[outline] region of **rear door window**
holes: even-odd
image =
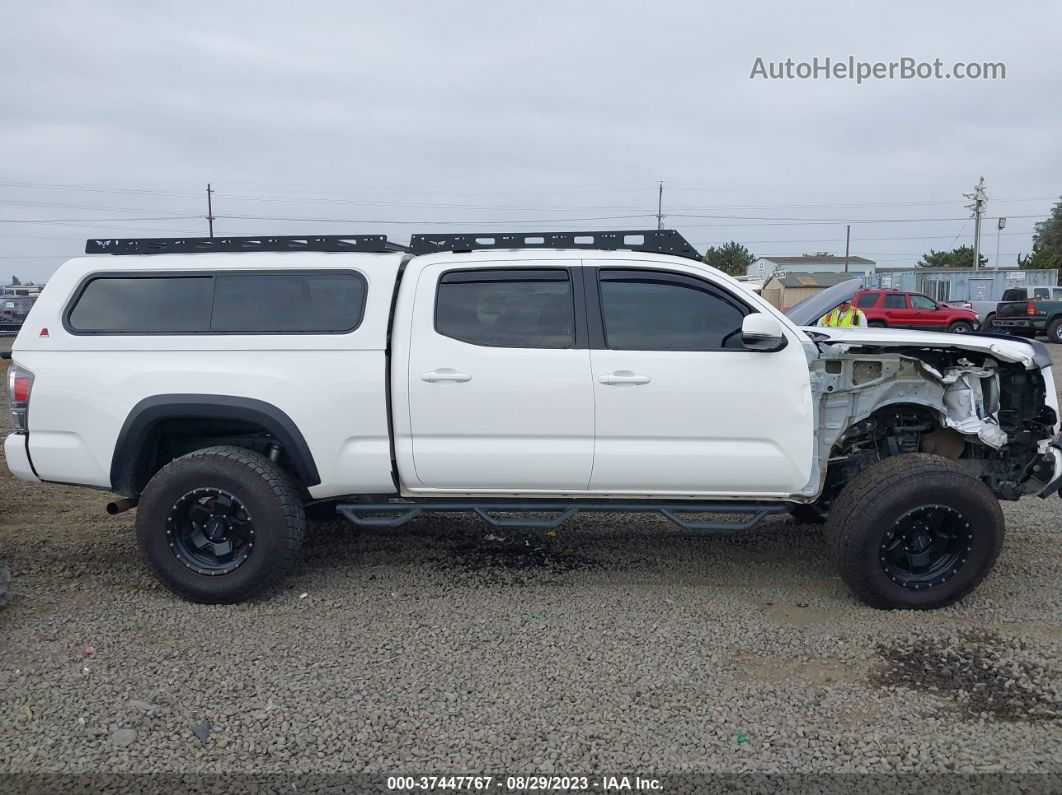
[[[886,294],[883,301],[882,307],[886,309],[907,309],[906,295],[895,293],[890,294]]]

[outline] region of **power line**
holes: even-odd
[[[94,224],[101,223],[132,221],[154,221],[198,219],[202,216],[189,215],[175,216],[123,218],[100,218],[78,219],[0,219],[0,223],[27,224],[60,224],[85,222]]]
[[[228,199],[242,201],[288,203],[326,203],[381,207],[431,207],[461,209],[482,209],[506,211],[579,212],[590,210],[636,210],[649,209],[643,206],[585,205],[576,207],[510,206],[479,204],[460,204],[433,202],[388,202],[322,197],[304,197],[256,196],[237,194],[217,193]],[[797,204],[793,203],[749,205],[721,205],[705,207],[676,207],[672,210],[692,212],[723,210],[793,209],[869,207],[875,208],[955,205],[955,200],[924,202],[850,202]],[[997,201],[1023,202],[1028,201],[1048,201],[1053,197],[1030,197],[1026,198],[997,199]]]
[[[850,223],[855,224],[903,223],[923,223],[954,222],[968,220],[967,218],[913,218],[891,219],[806,219],[782,221],[776,222],[763,218],[761,223],[709,224],[683,224],[681,228],[731,228],[747,226],[773,226],[834,225]],[[1007,218],[1034,218],[1042,220],[1048,216],[1038,214],[1030,215],[1011,215]],[[723,218],[730,217],[737,218],[736,216],[697,216]]]
[[[840,236],[828,238],[797,239],[739,240],[745,245],[759,245],[777,243],[833,243],[840,242]],[[950,235],[931,235],[927,236],[905,236],[871,237],[858,238],[855,242],[860,243],[874,241],[915,240],[946,240]],[[1028,236],[1033,233],[1029,232],[1009,232],[1001,233],[1005,236]],[[959,236],[958,234],[953,241],[952,246]]]
[[[584,211],[590,209],[606,209],[625,210],[648,209],[638,206],[601,205],[574,207],[542,207],[452,204],[433,202],[388,202],[343,198],[299,195],[297,191],[289,196],[272,195],[218,194],[234,200],[292,203],[313,202],[348,204],[367,206],[416,206],[449,207],[459,209],[488,209],[522,211]],[[889,207],[947,205],[955,204],[953,200],[946,201],[848,202],[798,204],[789,203],[772,205],[728,205],[708,207],[683,207],[675,209],[689,210],[806,208],[827,207]],[[0,186],[35,189],[51,189],[74,190],[104,193],[129,193],[177,198],[193,198],[200,194],[132,188],[110,188],[65,184],[0,181]],[[499,192],[487,189],[459,194],[430,192],[421,186],[401,189],[415,190],[423,195],[453,196],[468,195],[487,195]],[[1055,201],[1057,196],[996,198],[996,201]],[[377,195],[395,191],[393,185],[374,190],[368,189],[364,193]],[[550,186],[526,189],[522,192],[545,193]],[[599,183],[606,187],[616,185],[645,185],[641,182],[623,183]],[[740,183],[702,183],[709,185],[743,185]],[[588,190],[599,189],[583,186],[568,186]],[[745,187],[755,187],[750,183]]]
[[[12,206],[31,207],[56,207],[68,209],[80,209],[104,212],[151,212],[173,214],[165,209],[138,207],[102,207],[98,206],[48,202],[22,202],[4,199],[0,199],[0,204]]]
[[[651,213],[640,214],[554,219],[515,219],[438,220],[396,220],[304,217],[241,215],[220,215],[216,218],[240,220],[252,220],[294,222],[366,224],[391,225],[461,225],[470,227],[478,225],[535,224],[570,223],[592,221],[636,219],[637,218],[653,218]]]

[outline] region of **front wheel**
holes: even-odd
[[[951,461],[925,453],[899,455],[865,470],[847,484],[832,507],[827,527],[827,539],[840,573],[851,594],[869,606],[882,609],[929,609],[949,605],[970,594],[992,569],[1002,546],[1005,532],[1004,519],[998,501],[985,484],[963,472]]]
[[[985,319],[982,323],[980,327],[980,331],[985,332],[992,332],[994,323],[995,315],[994,313],[990,313]]]
[[[964,321],[956,321],[948,327],[948,333],[967,334],[972,333],[974,329],[971,323]]]
[[[142,493],[137,509],[136,532],[142,552],[167,587],[188,600],[210,603],[231,603],[242,601],[281,578],[290,567],[303,538],[305,519],[301,500],[290,478],[275,462],[255,452],[234,446],[217,446],[192,452],[167,464],[151,480]]]

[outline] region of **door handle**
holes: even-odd
[[[425,382],[432,383],[447,381],[462,383],[470,381],[473,376],[448,368],[442,368],[437,370],[432,371],[421,374],[420,378]]]
[[[607,385],[619,385],[623,384],[640,385],[651,383],[651,377],[646,375],[637,374],[631,371],[625,370],[621,370],[608,374],[600,375],[598,379],[600,383]]]

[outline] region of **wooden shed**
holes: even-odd
[[[775,274],[765,283],[761,291],[761,296],[778,309],[788,309],[819,291],[854,278],[863,278],[861,273],[836,273],[822,272],[802,273],[796,272],[782,275]]]

